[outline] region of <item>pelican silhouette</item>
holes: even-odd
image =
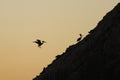
[[[37,40],[32,43],[34,43],[38,44],[38,47],[40,47],[45,43],[47,42],[43,41],[42,41],[38,39]]]
[[[77,40],[78,43],[82,38],[82,34],[79,34],[80,36]]]

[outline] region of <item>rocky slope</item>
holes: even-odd
[[[56,56],[56,59],[46,68],[44,68],[40,75],[36,76],[33,80],[110,80],[120,80],[120,2],[115,8],[108,13],[103,18],[94,29],[90,31],[88,35],[82,40],[76,44],[73,45],[66,49],[65,53],[64,53],[61,55]]]

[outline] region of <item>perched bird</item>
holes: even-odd
[[[82,38],[82,34],[79,34],[80,36],[77,40],[78,43]]]
[[[40,46],[47,42],[43,41],[42,41],[38,39],[37,40],[32,43],[34,43],[38,44],[38,47],[42,47]]]

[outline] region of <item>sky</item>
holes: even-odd
[[[76,40],[79,36],[80,33],[85,37],[90,30],[94,28],[97,24],[103,17],[106,13],[113,9],[114,5],[115,7],[119,1],[120,0],[0,0],[0,80],[31,80],[42,71],[42,69],[52,62],[52,60],[54,60],[56,55],[60,55],[61,54],[71,45],[76,44]],[[36,39],[40,39],[45,41],[48,43],[46,43],[40,48],[38,48],[36,44],[32,42],[36,40]]]

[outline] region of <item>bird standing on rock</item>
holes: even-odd
[[[45,43],[47,42],[43,41],[42,41],[38,39],[32,43],[35,43],[39,45],[37,46],[41,48],[41,46]]]
[[[82,38],[82,34],[79,34],[80,36],[77,40],[78,43]]]

